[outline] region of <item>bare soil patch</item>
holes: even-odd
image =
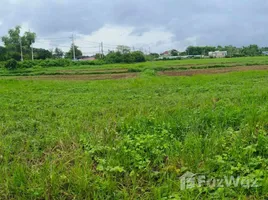
[[[65,70],[58,70],[55,72],[64,73],[73,73],[71,74],[78,73],[106,73],[104,72],[111,73],[121,73],[126,72],[129,70],[127,69],[80,69],[82,70],[77,69],[73,70],[74,69],[67,69]]]
[[[160,75],[175,76],[191,76],[201,74],[213,74],[224,73],[240,71],[244,71],[259,70],[268,70],[268,66],[266,65],[262,66],[258,65],[260,66],[248,66],[230,67],[217,68],[203,69],[186,70],[182,71],[165,71],[157,73]]]
[[[75,80],[73,81],[80,80],[98,80],[117,79],[121,79],[132,78],[137,76],[137,73],[125,73],[121,74],[107,74],[89,75],[46,75],[36,76],[32,76],[16,77],[16,79],[21,80],[66,80],[70,81]]]

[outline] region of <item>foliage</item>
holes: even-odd
[[[228,53],[228,57],[234,57],[253,56],[258,56],[262,55],[262,51],[265,51],[266,48],[265,47],[261,48],[256,45],[251,45],[240,48],[231,45],[223,47],[221,46],[214,47],[212,46],[189,46],[186,50],[185,52],[180,53],[181,56],[188,55],[204,55],[208,56],[208,52],[213,51],[227,51]]]
[[[7,52],[6,48],[1,46],[0,47],[0,61],[5,61],[6,60]]]
[[[213,51],[217,50],[216,49],[215,47],[209,46],[202,47],[196,46],[189,46],[186,50],[187,55],[208,55],[208,52]]]
[[[159,54],[157,53],[150,53],[150,54],[145,56],[146,61],[152,61],[157,59],[158,57],[159,59]]]
[[[20,34],[21,32],[21,28],[20,26],[16,26],[14,29],[10,29],[8,32],[8,35],[2,37],[2,41],[4,44],[7,50],[7,58],[12,58],[16,60],[20,60],[20,43],[21,43],[23,51],[26,57],[30,57],[31,51],[31,45],[35,42],[36,34],[32,32],[25,32],[23,36],[21,38]]]
[[[135,51],[131,53],[132,58],[133,56],[133,61],[137,63],[141,62],[145,62],[145,58],[144,54],[140,51]]]
[[[94,74],[98,73],[105,74],[117,73],[136,72],[143,72],[147,69],[151,69],[156,73],[160,71],[182,70],[199,69],[232,67],[236,67],[240,66],[243,67],[247,66],[268,65],[268,56],[261,56],[259,57],[252,57],[230,58],[208,59],[186,59],[178,60],[154,61],[138,63],[122,64],[107,64],[107,61],[103,59],[102,60],[86,61],[72,61],[68,59],[56,59],[38,60],[30,61],[18,62],[18,66],[19,70],[13,71],[0,70],[0,76],[12,76],[27,75],[31,76],[36,75],[42,75],[69,74],[67,75],[76,74]],[[5,62],[0,62],[0,67],[4,68]]]
[[[0,199],[266,199],[268,190],[267,170],[268,162],[268,121],[268,93],[267,70],[258,72],[241,72],[217,75],[202,75],[190,77],[150,77],[125,80],[93,81],[51,81],[0,79],[0,117],[1,121],[0,128],[1,139],[0,144]],[[255,178],[259,184],[258,188],[232,187],[216,188],[208,187],[194,188],[184,191],[180,190],[180,177],[187,171],[219,179],[229,175]]]
[[[59,48],[55,48],[55,50],[53,52],[53,57],[54,59],[58,59],[63,58],[64,54],[64,52]]]
[[[116,49],[116,51],[121,53],[124,54],[129,54],[131,51],[130,47],[122,45],[118,45]]]
[[[52,57],[52,52],[48,50],[44,49],[40,49],[40,48],[38,49],[34,49],[34,59],[40,59],[38,60],[42,59],[40,60],[51,59]]]
[[[107,54],[104,59],[106,62],[107,63],[132,63],[136,62],[137,63],[141,62],[145,62],[145,57],[143,53],[139,51],[129,52],[128,53],[125,49],[125,53],[121,53],[121,51],[115,51],[117,52],[112,51]]]
[[[73,59],[73,55],[74,57],[73,52],[73,47],[72,45],[69,51],[65,53],[65,58],[68,59]],[[78,57],[83,55],[81,50],[79,50],[79,47],[75,45],[74,47],[75,51],[75,56]]]
[[[243,47],[241,51],[242,54],[248,56],[257,56],[262,54],[262,53],[258,46],[256,45],[250,45],[247,47]]]
[[[174,49],[172,50],[171,51],[171,56],[178,56],[178,51]]]
[[[17,69],[17,61],[15,59],[11,59],[7,61],[5,65],[5,68],[9,70],[13,70]]]

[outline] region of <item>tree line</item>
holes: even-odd
[[[65,52],[58,48],[51,50],[40,48],[35,48],[32,52],[32,46],[35,42],[37,36],[36,33],[28,31],[21,36],[21,26],[16,26],[15,28],[8,31],[7,35],[2,37],[1,39],[4,45],[5,46],[0,46],[0,61],[6,61],[12,59],[19,61],[22,59],[21,51],[23,54],[23,60],[31,60],[33,55],[35,60],[56,59],[63,59],[61,58],[69,59],[73,59],[73,47],[71,44],[69,51]],[[254,44],[249,46],[237,47],[231,45],[227,46],[216,46],[218,47],[210,46],[189,46],[184,52],[180,52],[175,49],[171,50],[171,55],[174,56],[197,55],[201,55],[208,56],[208,53],[212,51],[228,51],[228,57],[258,56],[263,55],[263,51],[268,51],[268,47],[260,47]],[[143,62],[147,60],[152,60],[159,57],[160,55],[156,53],[152,53],[149,55],[144,55],[144,53],[140,51],[131,52],[130,48],[126,46],[119,45],[115,51],[109,51],[107,55],[96,54],[94,58],[105,61],[105,63],[124,63]],[[78,46],[74,46],[75,54],[77,58],[84,56],[82,52]]]
[[[10,59],[13,59],[17,61],[24,60],[31,60],[33,55],[34,59],[40,60],[49,59],[68,58],[72,58],[72,45],[68,52],[64,53],[61,49],[57,48],[53,49],[54,50],[49,50],[41,48],[36,48],[32,49],[32,46],[35,42],[37,36],[36,33],[28,31],[26,32],[21,36],[21,26],[17,26],[13,29],[9,30],[7,35],[2,37],[1,39],[4,45],[5,46],[0,46],[0,61],[6,61]],[[77,56],[81,56],[82,52],[79,50],[77,46],[75,46]]]
[[[0,61],[6,61],[12,59],[16,61],[25,60],[31,60],[33,56],[35,60],[55,59],[59,59],[63,58],[68,59],[73,59],[73,51],[74,49],[76,58],[80,58],[84,55],[78,46],[71,46],[68,52],[64,53],[61,49],[57,48],[50,50],[40,48],[36,48],[32,49],[32,45],[35,43],[36,37],[36,33],[30,31],[26,32],[21,36],[21,27],[17,25],[14,29],[10,29],[7,35],[1,38],[4,46],[0,46]],[[125,46],[119,45],[115,51],[109,51],[108,55],[95,54],[96,59],[104,60],[107,63],[124,63],[143,62],[146,60],[144,55],[141,51],[137,51],[131,52],[129,47]]]
[[[240,47],[236,47],[231,45],[227,46],[216,46],[218,47],[210,46],[190,46],[186,49],[187,50],[178,54],[179,55],[201,55],[208,56],[209,51],[210,52],[217,51],[227,51],[228,55],[228,57],[237,57],[256,56],[262,56],[264,51],[268,51],[268,47],[259,47],[258,45],[252,44],[252,45]]]

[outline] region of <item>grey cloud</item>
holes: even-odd
[[[0,5],[0,19],[3,23],[0,27],[0,35],[4,34],[7,30],[17,24],[27,22],[39,35],[43,36],[62,35],[63,33],[74,32],[87,35],[101,28],[106,24],[111,24],[123,26],[132,26],[136,28],[131,34],[136,35],[140,35],[154,27],[156,28],[161,27],[174,34],[174,44],[179,43],[184,43],[190,37],[197,37],[197,43],[201,45],[227,45],[231,44],[240,46],[252,43],[256,43],[262,46],[268,46],[267,29],[268,24],[267,17],[268,2],[265,0],[239,0],[235,1],[231,0],[205,0],[201,1],[197,0],[190,0],[186,1],[180,0],[113,0],[79,0],[75,1],[67,0],[36,0],[34,3],[24,0],[11,4],[9,0],[1,0]]]

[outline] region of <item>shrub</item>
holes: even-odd
[[[53,59],[49,59],[41,61],[39,65],[43,67],[64,67],[72,65],[74,65],[74,64],[71,60],[65,59],[59,59],[51,60]]]
[[[4,68],[6,63],[7,62],[0,62],[0,68]]]
[[[35,61],[25,60],[27,61],[25,61],[18,63],[18,67],[21,68],[31,68],[35,66],[36,64],[37,66],[37,62]]]
[[[15,59],[11,59],[7,61],[5,65],[5,68],[9,70],[13,70],[17,69],[17,65],[18,65],[17,61]]]
[[[152,76],[156,76],[156,71],[152,69],[145,69],[142,73],[141,75],[144,77],[150,76],[148,77]]]
[[[128,72],[142,72],[142,70],[137,68],[130,68],[129,67]]]

